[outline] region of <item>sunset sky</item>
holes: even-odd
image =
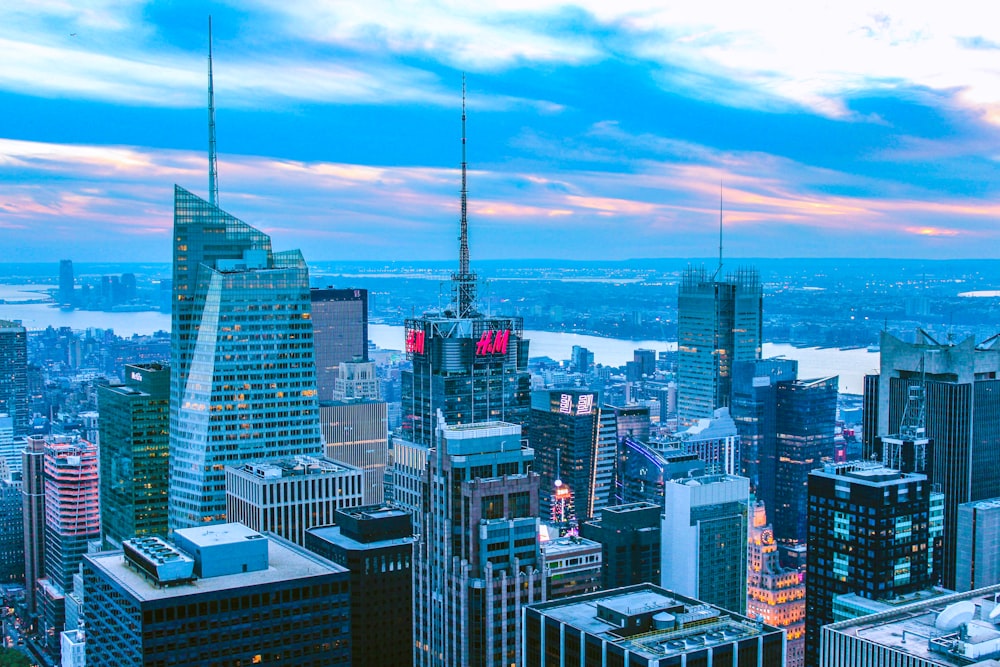
[[[712,256],[717,247],[720,183],[724,193],[726,254],[735,257],[846,257],[993,258],[1000,244],[1000,4],[981,2],[784,2],[672,2],[665,0],[588,0],[573,3],[542,0],[240,0],[229,3],[17,0],[0,4],[0,233],[10,261],[170,260],[173,183],[207,198],[206,22],[213,17],[221,208],[272,235],[275,249],[302,248],[308,261],[449,259],[457,254],[462,72],[467,75],[471,258],[611,259]]]

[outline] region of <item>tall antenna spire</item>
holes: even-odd
[[[474,313],[474,304],[476,293],[476,275],[470,271],[470,258],[468,240],[467,200],[467,168],[466,145],[466,87],[465,76],[463,72],[462,85],[462,125],[461,192],[460,245],[459,271],[453,276],[456,306],[458,317],[466,317]]]
[[[718,259],[718,265],[715,273],[713,276],[713,281],[720,275],[723,264],[723,203],[724,187],[722,179],[720,179],[719,208],[719,236]]]
[[[213,75],[212,66],[212,29],[211,16],[209,16],[208,31],[208,111],[209,133],[209,201],[212,206],[218,206],[217,158],[216,153],[216,130]]]

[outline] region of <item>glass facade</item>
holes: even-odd
[[[18,323],[0,320],[0,413],[7,413],[13,420],[14,435],[24,434],[27,430],[29,414],[27,371],[27,338],[26,329]]]
[[[138,536],[167,534],[167,485],[169,466],[169,408],[170,368],[155,364],[125,366],[125,385],[98,387],[98,400],[100,412],[101,521],[104,544],[119,548],[123,540]]]
[[[762,289],[757,271],[742,269],[720,281],[702,269],[689,268],[683,276],[678,295],[678,418],[680,426],[692,426],[697,419],[712,418],[714,409],[730,406],[733,366],[736,362],[761,359]]]
[[[833,460],[838,388],[838,376],[812,380],[800,380],[780,383],[777,388],[776,451],[775,459],[774,496],[770,506],[775,538],[782,543],[804,543],[807,535],[806,517],[808,472],[823,466],[824,460]],[[761,496],[767,506],[768,500]]]
[[[226,520],[225,466],[251,460],[322,453],[313,344],[308,269],[299,251],[272,252],[268,236],[177,186],[175,193],[171,377],[169,524],[172,530]]]
[[[312,316],[319,397],[324,401],[332,399],[340,364],[358,359],[368,361],[368,292],[364,289],[336,289],[332,288],[314,289],[310,291],[312,306]]]

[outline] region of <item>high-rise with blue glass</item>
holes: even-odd
[[[169,522],[171,530],[223,521],[226,513],[225,467],[246,461],[322,453],[313,345],[308,270],[300,251],[272,252],[270,237],[178,186],[175,195],[171,375]]]

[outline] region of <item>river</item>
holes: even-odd
[[[0,319],[19,320],[30,330],[67,326],[78,331],[93,328],[113,329],[118,335],[127,336],[134,334],[147,335],[160,330],[170,331],[170,315],[154,311],[115,313],[76,310],[64,311],[48,304],[0,303]],[[839,389],[843,393],[862,394],[864,374],[879,371],[879,354],[865,349],[843,350],[832,348],[799,348],[784,344],[765,343],[763,349],[764,357],[782,356],[799,361],[799,377],[806,378],[840,375]],[[596,363],[619,367],[633,358],[634,349],[644,348],[660,351],[676,349],[676,342],[648,340],[637,341],[607,338],[582,334],[526,330],[525,335],[530,341],[531,356],[547,356],[557,360],[569,359],[573,345],[580,345],[593,351]],[[368,337],[379,347],[387,349],[402,349],[403,327],[371,323]]]

